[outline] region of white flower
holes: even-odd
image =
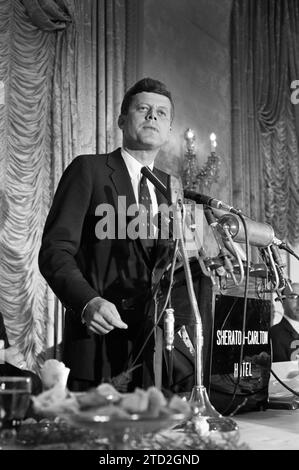
[[[67,379],[70,371],[70,369],[65,366],[64,363],[59,361],[55,359],[50,359],[45,361],[45,362],[41,369],[41,378],[43,385],[45,389],[49,389],[53,387],[58,385],[62,388],[66,388]]]

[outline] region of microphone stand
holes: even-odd
[[[186,281],[187,289],[192,312],[195,320],[195,335],[194,339],[195,345],[195,381],[189,401],[193,410],[193,414],[190,420],[181,425],[187,427],[191,426],[195,428],[195,431],[200,429],[202,418],[206,418],[211,430],[215,431],[226,432],[233,431],[238,428],[237,423],[230,418],[223,417],[220,413],[219,414],[210,402],[206,389],[203,384],[203,330],[201,318],[194,290],[192,276],[187,253],[184,241],[183,225],[182,210],[183,212],[182,191],[178,184],[174,184],[170,189],[171,196],[166,187],[152,172],[148,167],[144,167],[141,171],[166,198],[169,204],[173,205],[175,214],[173,218],[173,223],[177,225],[173,227],[174,237],[178,239],[179,246],[181,253]]]
[[[170,307],[165,310],[164,316],[164,332],[165,350],[167,367],[168,379],[168,387],[170,390],[172,385],[173,365],[173,360],[174,338],[174,325],[175,323],[174,310]]]
[[[203,384],[203,331],[202,322],[195,293],[194,290],[192,276],[187,253],[184,241],[183,230],[182,207],[182,201],[178,200],[175,207],[176,215],[175,219],[177,224],[179,239],[179,246],[182,258],[186,281],[187,289],[192,311],[195,321],[195,333],[194,337],[195,349],[195,383],[189,401],[192,406],[193,414],[191,421],[187,421],[185,424],[187,427],[191,425],[195,427],[195,430],[200,429],[202,418],[206,418],[211,430],[215,431],[226,432],[233,431],[238,428],[237,424],[230,418],[223,417],[213,406],[210,402],[206,389]]]

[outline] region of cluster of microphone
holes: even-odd
[[[243,282],[244,275],[243,264],[247,262],[246,255],[240,244],[246,243],[259,249],[267,270],[269,272],[270,286],[264,289],[264,292],[276,292],[280,294],[289,281],[285,272],[285,265],[280,254],[279,249],[285,250],[299,259],[295,252],[283,241],[276,237],[273,227],[266,223],[257,222],[246,216],[239,210],[215,198],[187,189],[183,190],[180,182],[177,178],[171,177],[167,188],[148,167],[143,167],[142,172],[161,194],[162,193],[170,205],[177,204],[179,199],[182,204],[187,199],[204,206],[204,213],[208,224],[212,230],[219,252],[217,259],[220,263],[213,263],[217,273],[231,278],[236,286]],[[167,348],[171,351],[174,335],[174,322],[173,311],[166,309],[164,330]],[[241,279],[237,280],[235,273],[235,266],[232,262],[237,259],[239,266],[238,272],[241,273]],[[211,265],[206,258],[206,268],[204,274],[208,273],[211,277]],[[204,251],[201,249],[201,256]]]

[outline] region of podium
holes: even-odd
[[[198,261],[191,261],[191,267],[194,287],[202,319],[204,340],[203,355],[203,381],[212,404],[220,413],[226,415],[237,412],[263,409],[267,408],[268,396],[268,388],[271,365],[271,353],[269,335],[272,305],[270,294],[265,294],[261,297],[258,293],[258,284],[264,280],[258,276],[250,277],[247,304],[247,316],[245,326],[245,334],[242,336],[242,330],[244,299],[244,285],[238,286],[228,285],[226,289],[213,285],[210,278],[202,274]],[[177,323],[186,325],[188,331],[192,336],[192,325],[193,321],[188,304],[189,304],[184,277],[184,273],[178,270],[175,276],[175,283],[172,295],[175,317]],[[244,358],[240,362],[240,352]]]
[[[211,401],[215,408],[223,414],[228,414],[236,412],[264,409],[268,407],[268,388],[271,366],[271,350],[269,334],[271,319],[272,302],[270,295],[258,296],[256,288],[257,278],[250,278],[247,306],[247,310],[244,335],[242,332],[244,300],[244,286],[238,288],[232,287],[223,291],[217,290],[212,293],[213,303],[212,318],[213,322],[210,346],[211,350],[209,361],[209,375],[207,388]],[[242,360],[239,359],[242,352]]]

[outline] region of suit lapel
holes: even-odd
[[[298,335],[297,331],[295,330],[288,320],[284,317],[283,317],[281,321],[284,325],[284,327],[290,334],[294,339],[297,339]]]
[[[125,163],[121,155],[120,149],[116,149],[113,153],[107,155],[107,166],[112,170],[110,176],[112,183],[114,186],[116,191],[119,196],[126,196],[126,205],[122,199],[120,204],[125,212],[129,206],[136,203],[133,188],[131,182],[130,176]]]

